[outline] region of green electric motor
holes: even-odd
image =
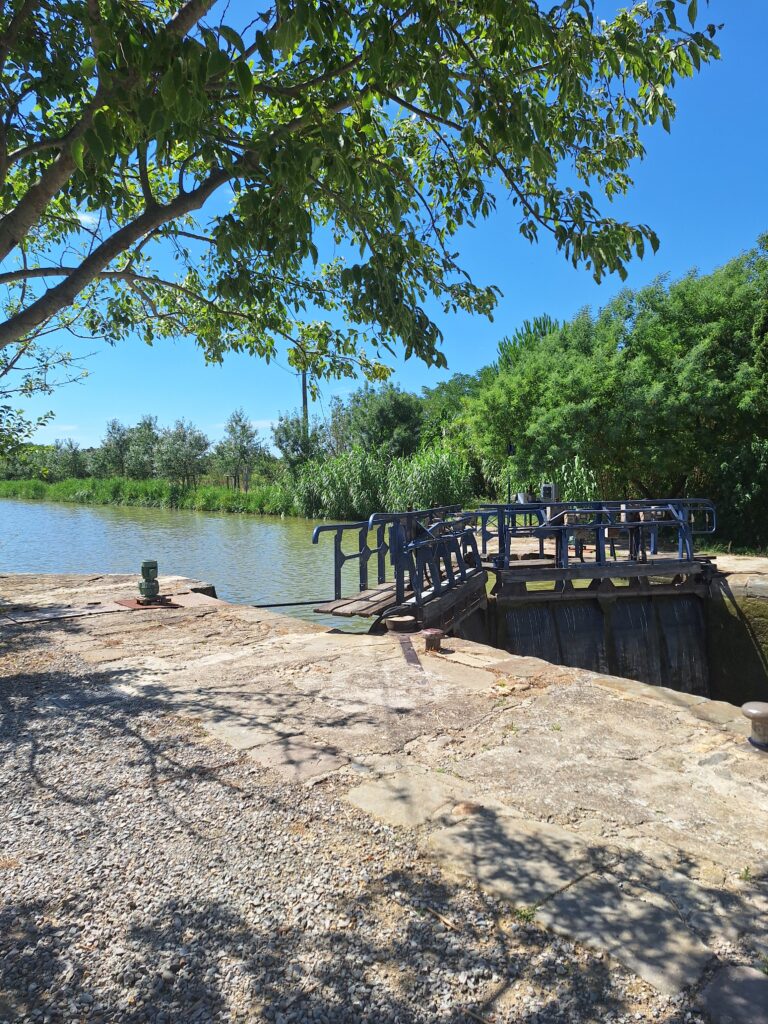
[[[140,599],[141,603],[154,603],[158,601],[159,596],[158,565],[157,561],[153,560],[147,560],[142,562],[141,567],[141,579],[139,583]]]

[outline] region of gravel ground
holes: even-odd
[[[208,736],[195,720],[177,717],[145,699],[126,698],[72,657],[33,643],[34,631],[0,636],[0,1021],[183,1022],[225,1021],[316,1022],[558,1022],[702,1021],[685,996],[668,1000],[609,960],[532,926],[519,911],[445,879],[415,852],[414,836],[377,824],[341,801],[342,784],[331,779],[311,788],[293,785]]]

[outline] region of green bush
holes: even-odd
[[[5,497],[13,497],[29,499],[43,499],[46,497],[47,485],[43,482],[39,480],[10,480],[8,481],[0,481],[0,496]]]
[[[334,458],[308,463],[297,475],[294,483],[296,511],[303,516],[347,519],[364,519],[376,511],[431,507],[437,505],[469,502],[472,496],[472,472],[466,460],[458,454],[439,450],[423,451],[411,456],[388,461],[379,454],[353,449]]]
[[[0,496],[85,504],[112,505],[251,513],[284,514],[293,511],[291,497],[281,484],[262,484],[247,494],[213,486],[194,489],[160,479],[136,480],[117,477],[104,479],[69,479],[50,484],[39,480],[0,481]]]
[[[0,496],[92,504],[186,509],[200,511],[359,519],[366,518],[376,511],[405,509],[466,502],[472,498],[472,472],[465,459],[455,453],[437,450],[423,451],[412,457],[395,459],[389,462],[380,454],[354,449],[333,458],[308,463],[293,477],[280,482],[257,484],[248,494],[214,486],[188,488],[161,479],[135,480],[120,477],[103,479],[70,479],[50,484],[37,480],[0,481]]]
[[[380,455],[366,452],[359,448],[322,461],[318,460],[307,464],[300,470],[295,479],[295,506],[300,515],[319,516],[346,519],[366,518],[374,511],[381,510],[386,489],[386,462]]]
[[[383,505],[390,510],[406,510],[409,506],[417,509],[453,504],[466,504],[472,500],[472,471],[467,461],[459,454],[449,451],[431,449],[419,452],[411,458],[394,459],[388,468],[386,490]]]

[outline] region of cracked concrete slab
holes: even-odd
[[[384,777],[374,782],[365,783],[351,790],[345,798],[352,804],[389,825],[413,828],[423,825],[442,811],[446,811],[466,795],[466,789],[453,781],[433,773],[398,772]]]
[[[442,867],[451,874],[468,879],[490,894],[524,907],[536,905],[595,869],[596,865],[606,858],[606,852],[590,846],[562,828],[545,823],[507,816],[489,810],[470,816],[454,825],[431,834],[426,845]]]
[[[692,934],[668,908],[624,892],[616,875],[602,874],[588,876],[558,893],[537,909],[535,917],[537,922],[561,934],[608,953],[662,992],[672,995],[697,982],[702,972],[714,954],[702,941]]]
[[[288,736],[284,740],[275,741],[251,748],[247,752],[250,758],[263,766],[276,769],[286,778],[292,781],[303,782],[315,776],[335,771],[347,763],[347,758],[334,751],[309,744],[300,737]]]
[[[720,969],[700,994],[700,1003],[714,1024],[768,1024],[768,977],[761,971],[747,967],[726,966]]]

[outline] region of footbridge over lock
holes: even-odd
[[[707,499],[659,499],[586,502],[539,502],[486,504],[469,510],[454,506],[376,514],[361,522],[320,525],[314,532],[313,544],[329,534],[333,541],[334,600],[316,607],[319,613],[372,619],[369,632],[439,628],[445,632],[548,661],[636,679],[692,693],[710,695],[707,656],[707,601],[717,567],[711,558],[695,553],[695,540],[716,530],[716,509]]]

